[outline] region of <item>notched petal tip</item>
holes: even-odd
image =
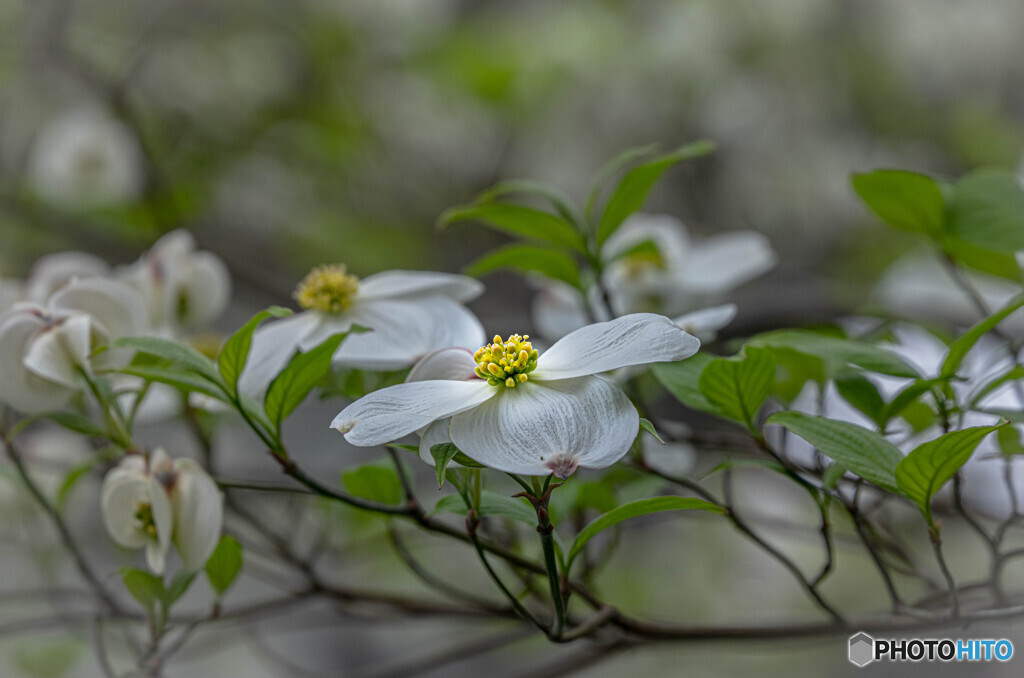
[[[545,464],[552,472],[553,475],[563,480],[569,477],[577,470],[579,463],[575,457],[568,455],[559,455],[548,460]]]

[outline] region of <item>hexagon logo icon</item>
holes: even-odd
[[[850,662],[859,667],[863,667],[874,661],[874,639],[863,632],[860,632],[849,639],[849,653],[848,657]]]

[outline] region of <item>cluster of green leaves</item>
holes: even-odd
[[[703,353],[681,362],[654,365],[654,375],[668,391],[686,406],[736,422],[761,440],[764,423],[781,426],[807,441],[835,463],[825,473],[831,487],[847,472],[882,489],[908,499],[919,508],[929,524],[933,524],[931,501],[936,492],[964,465],[983,438],[1003,425],[976,427],[952,431],[920,445],[905,455],[884,436],[894,419],[902,417],[915,428],[927,429],[941,416],[949,417],[956,412],[950,385],[971,347],[1010,313],[1024,305],[1024,300],[1016,300],[963,334],[950,344],[939,378],[925,378],[899,356],[869,342],[807,330],[780,330],[751,337],[737,356],[717,358]],[[840,396],[874,423],[875,429],[794,411],[777,412],[763,421],[760,412],[771,397],[784,407],[810,382],[822,388],[831,380]],[[868,376],[872,373],[903,378],[907,384],[888,400]],[[1020,373],[1018,368],[993,380],[983,388],[986,393]],[[923,423],[917,415],[919,407],[927,412]]]
[[[574,200],[554,186],[537,182],[517,180],[502,182],[480,194],[474,202],[446,210],[438,220],[439,227],[466,221],[480,223],[521,240],[487,253],[464,269],[467,274],[477,276],[502,269],[538,274],[582,290],[601,269],[600,248],[631,214],[639,210],[657,181],[667,169],[683,161],[703,156],[713,151],[713,145],[706,141],[697,141],[668,153],[656,154],[653,146],[628,150],[608,163],[600,172],[581,210]],[[527,196],[543,204],[543,208],[528,206],[509,200],[510,196]],[[606,200],[601,201],[610,179],[622,175]]]
[[[980,169],[955,182],[945,182],[927,175],[908,171],[883,169],[853,176],[853,188],[866,205],[885,223],[896,229],[921,235],[937,245],[947,257],[960,264],[990,274],[1021,282],[1021,270],[1013,253],[1024,248],[1024,190],[1017,176],[1009,171],[994,169]]]
[[[171,608],[187,593],[198,573],[180,572],[167,583],[164,578],[139,569],[125,567],[121,571],[121,577],[126,590],[146,611],[154,626],[155,631],[159,635],[166,625]],[[233,537],[223,536],[205,566],[207,579],[216,596],[220,598],[233,584],[242,568],[242,547]]]
[[[332,335],[307,352],[297,351],[286,365],[273,379],[264,394],[262,406],[239,389],[239,380],[248,360],[254,334],[259,325],[270,318],[282,318],[291,314],[290,309],[272,307],[257,314],[225,341],[214,361],[190,347],[171,340],[157,337],[127,337],[114,342],[115,347],[131,349],[138,352],[132,364],[119,371],[143,379],[147,384],[154,382],[170,385],[185,393],[199,393],[226,404],[235,409],[266,440],[272,442],[276,451],[281,451],[281,427],[285,421],[330,371],[332,357],[348,334],[365,330],[355,325],[349,331]]]

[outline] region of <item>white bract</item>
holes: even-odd
[[[354,324],[371,330],[348,336],[334,355],[334,363],[339,366],[375,370],[392,370],[408,367],[430,352],[447,347],[475,348],[484,342],[484,331],[478,320],[462,303],[479,296],[484,287],[477,280],[459,275],[420,271],[391,271],[375,274],[361,280],[347,273],[343,264],[317,267],[299,284],[294,297],[303,311],[293,316],[267,324],[256,331],[249,360],[241,382],[243,390],[254,394],[263,390],[297,350],[307,351],[335,334],[348,331]]]
[[[425,427],[420,448],[423,459],[431,460],[430,447],[450,440],[465,454],[484,465],[506,472],[567,477],[579,466],[599,469],[613,464],[627,452],[638,432],[639,418],[636,409],[617,385],[596,375],[627,366],[685,359],[698,351],[699,341],[661,315],[636,314],[581,328],[557,342],[541,356],[525,337],[513,334],[506,342],[499,337],[473,354],[475,379],[446,378],[403,383],[369,394],[343,410],[331,424],[354,446],[372,446],[390,442]],[[453,353],[436,362],[454,365],[459,359]]]
[[[693,243],[683,223],[668,215],[634,214],[602,246],[601,257],[605,266],[602,283],[609,295],[610,312],[615,315],[653,311],[673,316],[694,311],[707,304],[714,303],[734,288],[770,270],[776,264],[776,255],[765,236],[753,231],[735,231]],[[541,333],[550,338],[556,338],[586,324],[588,307],[600,316],[604,312],[600,298],[585,299],[578,291],[564,284],[551,284],[534,301],[534,318]],[[726,307],[717,307],[698,317],[703,329],[711,336],[733,318]]]
[[[128,358],[124,350],[106,350],[93,357],[94,350],[120,337],[140,334],[146,327],[145,308],[141,298],[132,288],[120,282],[96,277],[75,280],[51,295],[47,304],[19,303],[0,317],[0,400],[21,412],[33,413],[61,408],[81,386],[81,375],[96,367],[112,368]]]
[[[75,278],[106,276],[109,272],[109,266],[105,261],[89,253],[77,251],[64,251],[46,255],[34,261],[24,285],[24,300],[44,305],[52,294]]]
[[[65,206],[88,208],[103,207],[131,201],[141,193],[144,183],[142,155],[135,137],[123,123],[100,109],[92,107],[83,107],[70,110],[47,122],[39,131],[28,160],[28,178],[35,192],[47,201]]]
[[[118,271],[118,276],[139,290],[146,301],[152,326],[158,332],[174,336],[209,324],[222,314],[230,301],[231,281],[227,268],[221,259],[211,252],[197,250],[194,238],[188,231],[179,229],[163,236],[136,262]]]
[[[219,540],[223,516],[223,498],[213,479],[192,459],[180,458],[172,461],[163,449],[157,449],[148,460],[140,455],[128,455],[105,477],[101,491],[101,510],[106,529],[114,541],[127,548],[137,549],[145,547],[148,567],[156,574],[163,574],[169,549],[173,543],[181,557],[186,570],[194,572],[202,568],[213,552]]]

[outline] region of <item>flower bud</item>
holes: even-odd
[[[186,570],[194,573],[203,567],[219,541],[223,519],[223,498],[213,479],[193,460],[184,458],[172,461],[162,449],[157,449],[147,461],[137,455],[128,456],[105,477],[101,494],[101,510],[108,533],[119,544],[127,548],[146,548],[147,564],[154,573],[162,575],[169,546],[174,545],[182,558]]]

